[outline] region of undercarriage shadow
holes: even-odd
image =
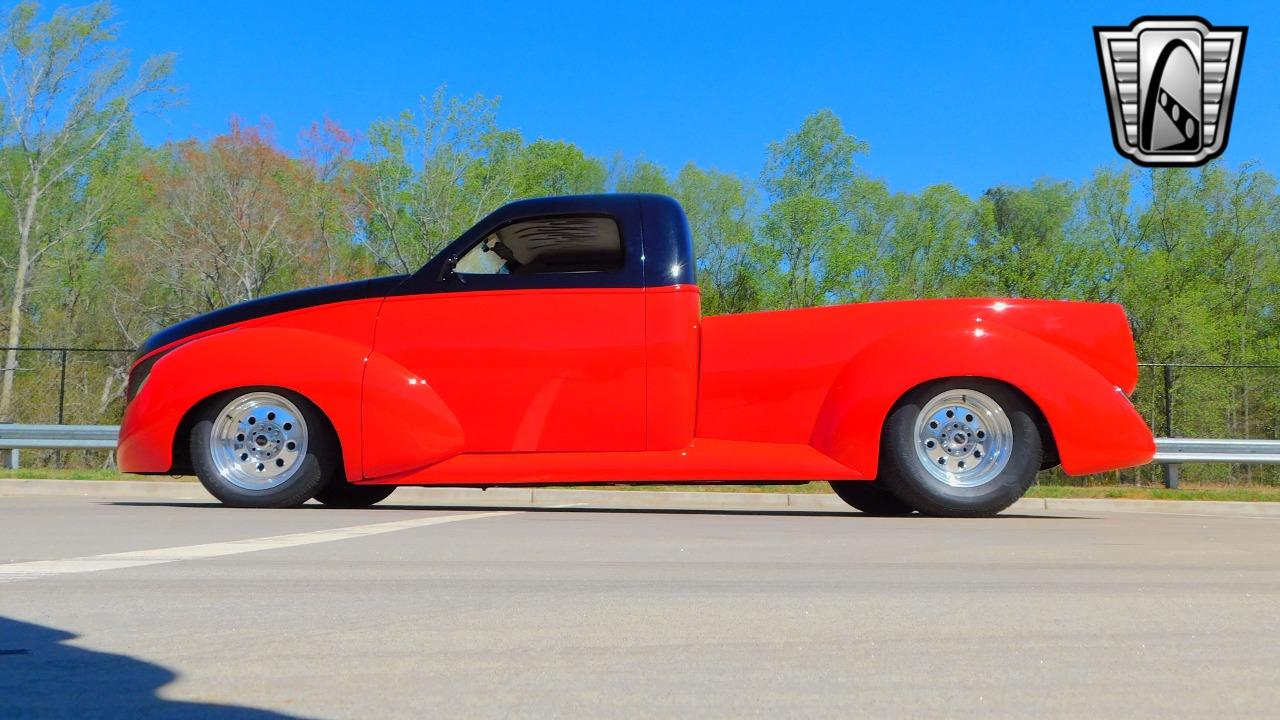
[[[455,511],[459,512],[510,511],[538,513],[631,514],[652,515],[772,516],[777,517],[841,517],[886,520],[948,520],[917,514],[888,518],[867,515],[852,509],[847,511],[811,510],[629,507],[607,506],[550,506],[483,504],[459,505],[418,505],[382,503],[357,511]],[[109,505],[138,507],[155,506],[201,509],[231,509],[215,501],[205,502],[156,501],[115,501],[104,503]],[[1048,520],[1094,520],[1099,518],[1084,516],[1071,516],[1006,513],[979,520],[1025,519]],[[331,507],[316,503],[308,503],[291,511],[322,511],[335,512],[353,509]]]

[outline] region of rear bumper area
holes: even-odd
[[[1122,388],[1116,387],[1109,397],[1092,399],[1088,407],[1081,407],[1069,428],[1053,427],[1065,474],[1076,476],[1117,470],[1147,464],[1154,458],[1156,448],[1153,434],[1142,417],[1128,400]]]

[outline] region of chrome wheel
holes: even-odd
[[[955,389],[939,394],[924,405],[915,422],[915,448],[917,459],[934,478],[952,487],[969,488],[986,484],[998,476],[1008,463],[1013,444],[1013,428],[1005,411],[989,396],[973,390]]]
[[[252,392],[235,398],[223,408],[211,425],[209,449],[214,466],[220,476],[237,487],[247,490],[266,490],[277,487],[286,482],[299,471],[308,449],[308,430],[302,413],[297,406],[282,396],[268,392]]]

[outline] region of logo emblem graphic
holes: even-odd
[[[1196,166],[1218,156],[1225,150],[1247,32],[1247,27],[1214,27],[1199,17],[1141,17],[1128,27],[1094,27],[1094,32],[1115,147],[1123,155],[1143,166]]]

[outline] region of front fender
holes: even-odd
[[[1022,391],[1040,410],[1051,428],[1065,473],[1079,475],[1145,464],[1156,451],[1150,430],[1122,392],[1081,359],[1044,340],[1014,328],[994,323],[983,323],[979,326],[925,334],[916,327],[896,332],[862,349],[837,376],[820,410],[811,439],[812,446],[857,471],[862,477],[876,477],[882,425],[895,403],[912,388],[931,380],[949,377],[981,377],[1004,382]]]
[[[358,341],[312,329],[269,327],[239,327],[190,341],[171,350],[157,360],[143,386],[125,410],[118,450],[118,465],[124,472],[161,473],[172,471],[175,436],[186,413],[207,398],[230,389],[253,386],[273,386],[295,391],[314,403],[330,421],[339,437],[348,478],[361,477],[360,402],[362,377],[368,346]]]
[[[456,417],[427,381],[384,355],[374,352],[368,357],[363,392],[363,432],[364,444],[363,477],[377,478],[418,469],[436,463],[460,452],[465,443],[465,435]]]

